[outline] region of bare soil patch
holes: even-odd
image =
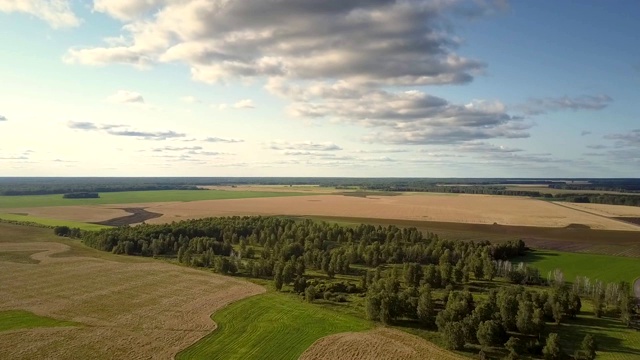
[[[622,230],[639,231],[640,227],[546,202],[522,197],[490,196],[479,195],[433,196],[422,194],[414,195],[408,195],[361,198],[349,196],[329,195],[201,201],[182,203],[169,203],[149,204],[148,211],[165,214],[162,217],[150,220],[149,223],[164,223],[183,219],[213,216],[246,215],[277,215],[350,217],[397,220],[412,220],[466,223],[547,227],[585,226],[593,229]]]
[[[325,337],[317,341],[301,355],[300,360],[324,360],[328,359],[361,360],[375,359],[380,360],[428,359],[449,360],[458,360],[466,358],[443,349],[421,338],[398,330],[387,328],[378,328],[365,332],[354,332],[337,334]]]
[[[52,257],[51,255],[67,251],[70,246],[51,242],[16,243],[0,242],[0,251],[37,251],[32,257],[40,264],[21,264],[10,262],[0,262],[0,283],[2,287],[2,300],[0,310],[21,309],[52,318],[80,323],[77,327],[19,330],[0,333],[0,358],[15,359],[55,358],[60,359],[125,359],[171,358],[177,353],[212,331],[216,326],[209,317],[213,312],[234,301],[266,291],[262,287],[240,280],[156,261],[122,263],[88,257]]]
[[[110,226],[119,226],[130,225],[144,222],[151,219],[157,218],[162,216],[162,214],[148,211],[143,208],[120,208],[131,215],[124,216],[111,219],[105,221],[97,222],[93,222],[96,224]]]

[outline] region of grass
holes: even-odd
[[[566,281],[571,282],[575,280],[576,276],[588,276],[592,281],[598,279],[604,282],[611,282],[626,281],[632,283],[640,276],[640,262],[638,259],[623,257],[581,253],[574,253],[546,250],[534,250],[521,259],[522,261],[536,267],[540,270],[542,277],[546,276],[548,272],[557,269],[562,270]]]
[[[83,230],[95,231],[103,229],[110,228],[109,226],[64,220],[63,220],[35,217],[29,215],[15,214],[4,213],[0,213],[0,220],[15,221],[22,222],[26,222],[33,223],[46,226],[67,226],[71,228],[79,228]]]
[[[627,360],[640,359],[640,331],[632,329],[626,327],[617,319],[607,317],[597,318],[592,315],[592,305],[590,301],[583,301],[582,312],[576,319],[568,319],[559,325],[547,323],[547,332],[555,332],[559,334],[562,346],[565,351],[571,354],[579,347],[585,335],[590,334],[595,337],[598,344],[597,360]]]
[[[36,264],[40,262],[33,259],[30,256],[37,252],[21,251],[9,251],[5,252],[0,252],[0,261],[19,263],[28,264]]]
[[[7,311],[0,311],[0,332],[5,331],[21,329],[42,328],[49,327],[72,326],[79,325],[75,323],[66,321],[62,321],[47,317],[39,316],[27,311],[17,310],[11,310]]]
[[[306,303],[293,296],[271,292],[239,301],[215,313],[213,317],[219,328],[195,344],[178,354],[177,359],[296,359],[319,338],[336,333],[351,331],[362,331],[372,328],[372,323],[358,318]]]
[[[161,190],[159,191],[138,191],[120,192],[100,193],[100,198],[90,199],[64,199],[61,194],[49,195],[5,196],[0,196],[0,209],[17,208],[52,206],[85,205],[112,204],[141,203],[160,202],[183,201],[234,199],[270,197],[299,196],[309,195],[301,192],[278,192],[256,191],[233,191],[211,190]]]

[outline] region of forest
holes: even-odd
[[[636,311],[630,285],[625,282],[606,284],[584,278],[568,284],[561,271],[541,275],[535,268],[516,261],[529,250],[521,239],[502,243],[450,241],[431,233],[424,234],[416,229],[391,226],[360,225],[347,227],[323,222],[277,217],[227,217],[191,220],[159,225],[144,224],[134,227],[122,227],[94,232],[87,232],[66,228],[55,228],[56,235],[82,238],[88,246],[118,254],[168,258],[189,266],[209,268],[218,273],[271,280],[276,290],[293,292],[310,302],[320,299],[352,305],[368,319],[386,324],[437,331],[441,335],[445,347],[456,350],[476,346],[482,359],[485,349],[498,347],[513,360],[520,354],[557,360],[566,355],[557,334],[548,330],[547,323],[559,324],[579,314],[585,298],[592,302],[595,316],[611,315],[630,326]],[[593,359],[597,339],[585,336],[583,345],[573,354],[574,359]]]

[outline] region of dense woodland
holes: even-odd
[[[517,258],[528,250],[522,240],[503,243],[447,241],[431,233],[424,234],[416,229],[367,225],[346,227],[320,222],[273,217],[228,217],[192,220],[160,225],[142,225],[134,227],[122,227],[94,232],[84,232],[63,227],[55,228],[56,234],[63,236],[81,237],[88,246],[119,254],[175,258],[179,262],[190,266],[212,268],[215,272],[272,280],[277,291],[294,291],[310,301],[320,298],[330,301],[351,303],[356,297],[364,301],[363,316],[386,324],[407,325],[439,332],[448,349],[479,348],[483,357],[485,349],[499,347],[511,359],[523,354],[559,360],[563,353],[557,334],[549,334],[546,323],[551,322],[560,323],[574,317],[580,312],[583,298],[593,301],[596,317],[607,313],[630,325],[634,315],[634,303],[628,283],[604,284],[584,278],[576,280],[572,286],[566,285],[561,271],[542,275],[536,269],[517,262]],[[593,359],[596,339],[585,337],[583,347],[573,355],[575,359]],[[506,286],[490,286],[497,278]]]
[[[63,194],[63,198],[68,199],[77,199],[96,198],[100,198],[99,193],[95,192],[74,192],[70,193]]]

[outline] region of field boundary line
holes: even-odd
[[[624,221],[617,218],[613,218],[602,215],[585,210],[572,207],[561,204],[557,202],[550,201],[549,203],[553,204],[557,206],[572,210],[581,212],[585,213],[602,218],[630,225],[637,227],[640,227],[640,225],[636,224],[636,223]]]

